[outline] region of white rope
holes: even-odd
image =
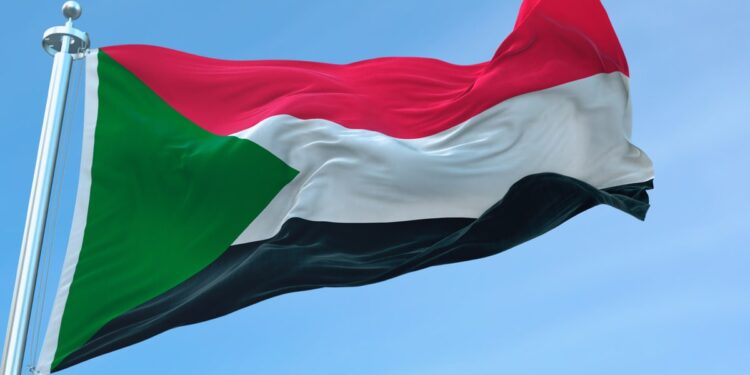
[[[42,259],[39,266],[39,275],[37,283],[40,288],[35,299],[41,303],[32,322],[33,326],[31,334],[31,345],[26,345],[29,356],[29,368],[33,372],[38,359],[40,349],[42,332],[41,328],[43,319],[46,315],[46,303],[50,272],[57,234],[57,224],[59,217],[62,194],[62,188],[65,183],[65,179],[67,168],[67,163],[70,147],[71,128],[77,119],[80,88],[83,77],[83,63],[79,63],[73,72],[72,77],[73,84],[72,101],[68,101],[62,129],[60,149],[58,156],[59,167],[55,171],[56,175],[53,179],[54,188],[52,194],[52,208],[47,218],[48,225],[45,229],[45,234],[49,234],[49,242],[45,241],[42,251]]]

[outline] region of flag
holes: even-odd
[[[207,58],[158,47],[139,45],[112,46],[92,51],[86,59],[86,97],[81,171],[69,246],[38,369],[43,372],[57,371],[102,354],[139,342],[172,328],[211,319],[284,293],[324,287],[356,286],[377,282],[427,267],[490,256],[538,236],[590,207],[605,203],[643,220],[649,206],[646,190],[652,187],[653,171],[649,158],[631,143],[631,109],[628,64],[606,13],[598,0],[528,0],[523,2],[516,26],[490,61],[472,65],[456,65],[429,58],[380,58],[341,65],[299,61],[232,61]]]

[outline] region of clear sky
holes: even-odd
[[[629,59],[634,110],[634,143],[651,155],[657,171],[650,214],[645,224],[606,206],[593,209],[539,238],[491,258],[420,271],[372,286],[311,291],[278,297],[213,321],[173,330],[152,339],[66,370],[63,374],[430,374],[722,374],[750,374],[750,270],[748,175],[750,30],[747,1],[604,0]],[[155,44],[213,57],[237,59],[301,59],[340,63],[381,56],[426,56],[463,64],[488,60],[512,27],[520,1],[371,0],[343,1],[109,1],[81,1],[85,11],[77,26],[90,33],[94,46],[131,43]],[[61,22],[60,1],[14,1],[4,3],[4,47],[0,49],[0,262],[0,325],[7,319],[52,60],[40,48],[42,31]],[[59,175],[52,215],[57,219],[46,250],[52,250],[44,317],[49,313],[69,228],[78,169],[82,100],[73,84],[68,120],[60,155],[67,155],[67,169]]]

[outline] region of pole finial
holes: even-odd
[[[73,55],[73,59],[79,59],[84,57],[86,52],[89,48],[90,42],[88,34],[73,27],[73,21],[79,18],[82,12],[81,6],[75,1],[66,1],[62,7],[62,13],[68,19],[64,26],[58,26],[52,27],[46,30],[43,36],[42,45],[45,51],[54,56],[55,54],[60,52]]]
[[[62,7],[62,11],[65,18],[69,19],[74,20],[78,19],[81,15],[82,9],[79,3],[75,1],[66,1]]]

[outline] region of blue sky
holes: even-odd
[[[150,340],[66,370],[64,374],[221,374],[510,374],[749,374],[750,366],[750,271],[748,169],[750,58],[750,6],[744,1],[604,0],[630,62],[634,115],[634,142],[654,159],[657,175],[651,211],[645,224],[605,206],[590,210],[544,236],[492,258],[425,270],[375,285],[343,289],[324,289],[278,297],[213,321],[173,330]],[[360,0],[356,1],[192,1],[169,2],[129,1],[83,2],[84,14],[76,25],[91,34],[95,46],[130,43],[156,44],[208,56],[233,59],[284,58],[344,63],[379,56],[427,56],[464,64],[487,60],[512,27],[519,1]],[[58,2],[16,1],[4,4],[5,47],[0,50],[0,179],[0,325],[7,319],[51,64],[40,45],[42,31],[62,22]],[[58,175],[53,213],[58,218],[45,250],[52,250],[46,300],[53,296],[71,217],[78,164],[82,101],[73,84],[61,153],[67,159],[65,172]]]

